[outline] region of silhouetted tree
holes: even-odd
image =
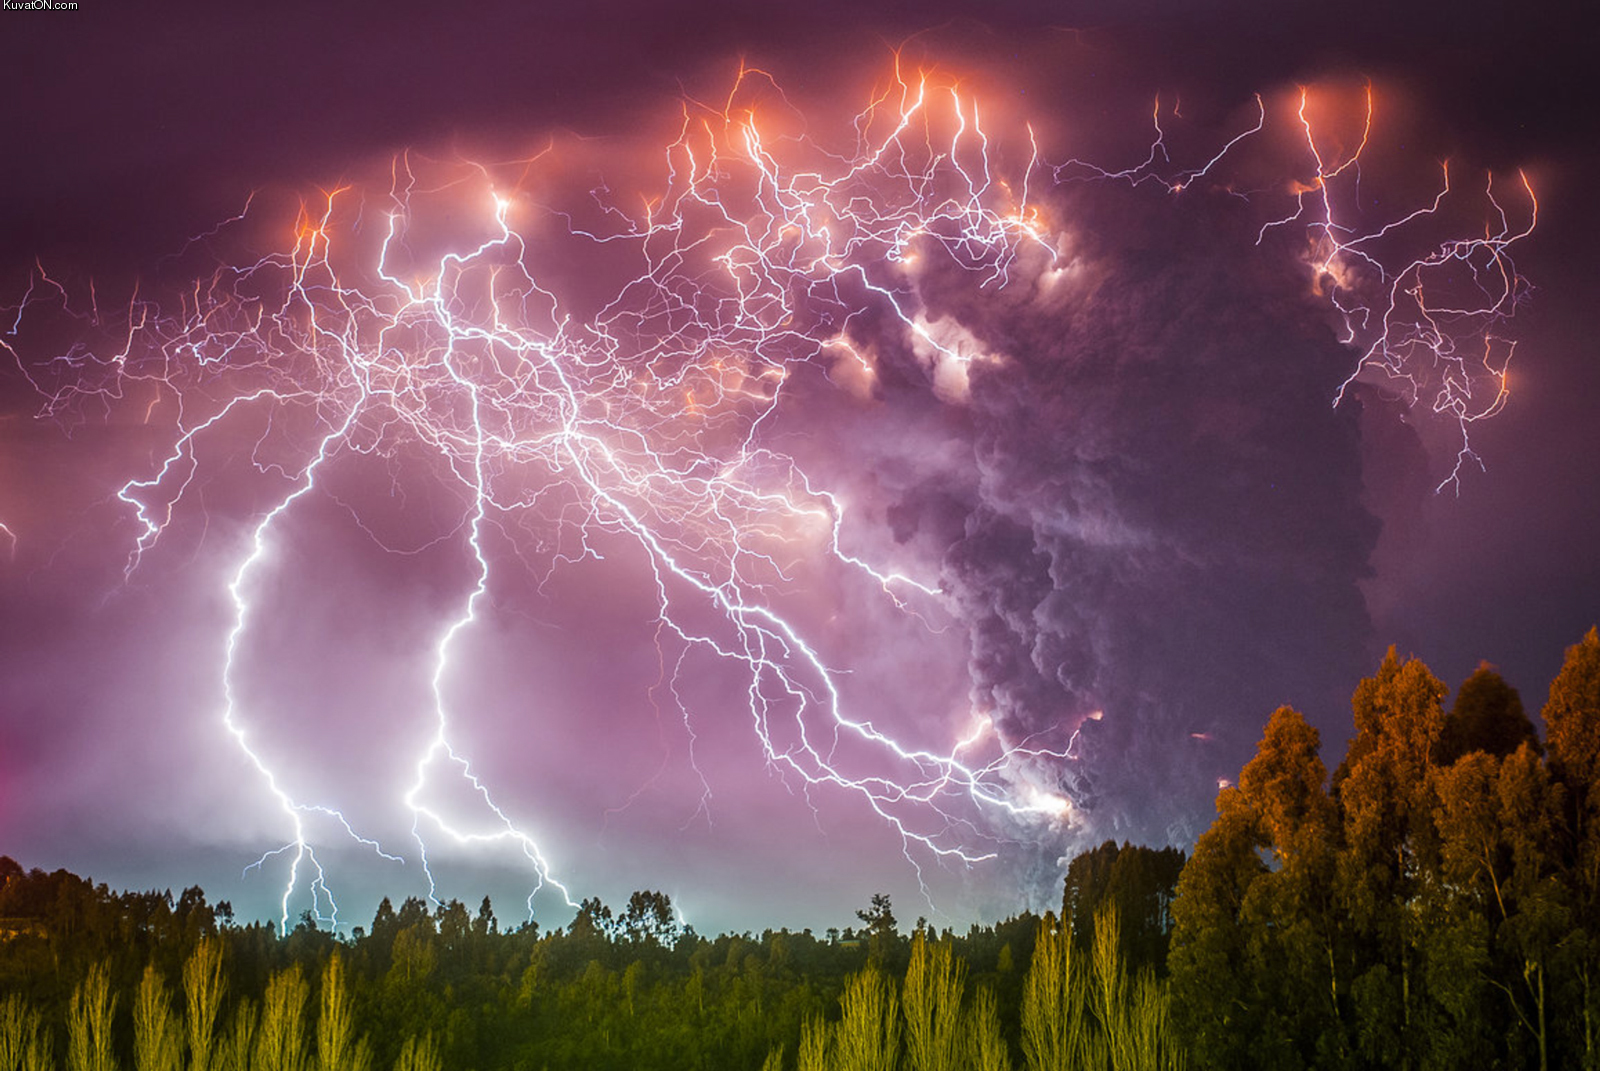
[[[1186,857],[1182,851],[1173,847],[1159,849],[1108,840],[1097,847],[1076,856],[1069,862],[1063,890],[1062,916],[1084,940],[1093,932],[1092,920],[1102,906],[1114,905],[1121,920],[1121,952],[1133,970],[1148,967],[1164,972],[1172,923],[1171,906]]]
[[[896,938],[897,921],[893,913],[890,897],[883,893],[877,893],[872,896],[869,909],[856,911],[856,916],[867,925],[869,949],[873,961],[881,965],[886,963]]]
[[[650,891],[636,891],[630,897],[628,905],[617,922],[617,927],[623,937],[631,942],[669,948],[673,946],[682,932],[670,899],[665,893]]]
[[[1508,756],[1525,743],[1541,752],[1536,730],[1524,710],[1519,694],[1485,661],[1460,687],[1450,713],[1446,715],[1433,760],[1440,766],[1449,766],[1462,756],[1475,752],[1483,752],[1496,757]]]

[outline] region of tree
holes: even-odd
[[[879,964],[887,962],[889,951],[895,942],[897,922],[893,913],[890,897],[882,892],[872,895],[870,908],[856,911],[857,917],[866,924],[869,937],[869,950],[873,961]]]
[[[199,941],[183,969],[183,984],[185,999],[184,1027],[189,1049],[189,1071],[211,1071],[216,1047],[218,1018],[225,987],[222,940],[215,936],[206,936]]]
[[[179,1071],[182,1063],[183,1032],[178,1018],[172,1009],[167,987],[154,963],[147,965],[138,988],[134,1008],[134,1063],[137,1071]]]
[[[498,923],[493,911],[490,897],[486,894],[481,901],[478,913],[474,920],[473,926],[475,935],[480,938],[484,938],[498,934]]]
[[[1509,991],[1520,979],[1523,997],[1512,1001],[1518,1019],[1536,1041],[1541,1071],[1551,1066],[1550,978],[1559,945],[1573,929],[1573,920],[1560,878],[1560,846],[1564,791],[1552,778],[1531,744],[1525,744],[1501,762],[1496,786],[1506,852],[1510,860],[1509,893],[1514,909],[1506,914],[1496,936],[1497,951],[1511,960],[1511,983],[1500,988]]]
[[[1123,954],[1134,971],[1146,966],[1164,971],[1172,926],[1171,906],[1185,858],[1183,851],[1172,847],[1159,849],[1108,840],[1097,847],[1074,857],[1069,864],[1063,887],[1062,916],[1080,936],[1093,933],[1093,918],[1103,905],[1114,905],[1122,922],[1120,930]]]
[[[317,1032],[316,1071],[368,1071],[372,1062],[370,1049],[366,1038],[357,1035],[351,999],[346,984],[343,958],[337,950],[329,958],[322,977]]]
[[[1438,867],[1438,834],[1434,824],[1435,790],[1429,763],[1443,729],[1442,699],[1447,690],[1419,659],[1398,660],[1392,647],[1376,675],[1359,684],[1351,702],[1358,733],[1333,780],[1343,812],[1343,844],[1337,859],[1335,883],[1338,903],[1350,921],[1353,945],[1363,950],[1351,982],[1352,1022],[1359,1025],[1358,1045],[1367,1061],[1407,1069],[1420,1059],[1420,1046],[1443,1027],[1427,1020],[1426,976],[1418,970],[1417,950],[1426,933],[1417,895]]]
[[[231,1022],[219,1048],[216,1064],[222,1071],[250,1071],[254,1066],[254,1057],[260,1018],[260,1009],[255,1001],[247,999],[239,1003],[234,1012]]]
[[[967,1063],[974,1071],[1012,1071],[1011,1054],[1003,1034],[993,989],[988,986],[981,986],[974,995],[974,999],[966,1017]]]
[[[44,1029],[40,1014],[26,1002],[20,994],[12,994],[0,1003],[0,1071],[53,1071],[54,1066],[50,1051],[50,1033]],[[5,880],[4,867],[0,865],[0,884]],[[0,858],[0,864],[6,863],[9,859]]]
[[[1435,819],[1441,832],[1441,881],[1423,891],[1425,936],[1419,947],[1431,992],[1452,1028],[1444,1035],[1463,1060],[1499,1042],[1493,1035],[1501,1024],[1491,982],[1503,981],[1492,968],[1493,933],[1514,908],[1510,886],[1510,861],[1506,853],[1498,800],[1499,760],[1484,750],[1460,756],[1453,765],[1435,770],[1438,802]]]
[[[108,962],[100,962],[92,967],[72,995],[68,1011],[68,1068],[72,1071],[118,1071],[114,1050],[113,1025],[117,1000],[110,992],[110,967]]]
[[[1347,1010],[1352,967],[1343,913],[1335,902],[1336,859],[1342,839],[1338,809],[1327,788],[1327,770],[1320,756],[1320,734],[1294,708],[1280,707],[1269,720],[1256,754],[1240,773],[1239,792],[1256,819],[1257,853],[1265,865],[1243,895],[1238,918],[1245,931],[1245,962],[1261,1018],[1254,1046],[1263,1066],[1320,1063],[1337,1065],[1348,1059]]]
[[[1239,787],[1225,786],[1217,796],[1218,817],[1197,840],[1193,854],[1181,873],[1173,912],[1175,921],[1169,963],[1179,1032],[1186,1041],[1195,1067],[1225,1069],[1253,1066],[1250,1040],[1258,1035],[1260,1015],[1248,951],[1246,930],[1241,920],[1246,896],[1267,869],[1257,851],[1261,841],[1259,818]]]
[[[203,890],[198,886],[191,886],[184,889],[174,908],[174,917],[184,933],[186,939],[192,941],[201,937],[214,934],[216,929],[215,922],[217,912],[207,904]]]
[[[654,891],[635,891],[630,897],[628,905],[616,923],[624,939],[634,943],[670,948],[682,933],[669,895]]]
[[[1600,631],[1592,627],[1579,643],[1569,648],[1543,710],[1551,774],[1566,790],[1566,821],[1568,833],[1564,879],[1574,916],[1586,920],[1600,919]],[[1578,985],[1583,1060],[1585,1068],[1600,1068],[1600,936],[1593,932],[1592,924],[1576,931],[1565,944]]]
[[[850,978],[840,1002],[842,1015],[834,1034],[834,1067],[839,1071],[894,1071],[900,1048],[900,1022],[898,1002],[892,982],[874,966],[870,965]]]
[[[920,929],[914,934],[902,995],[908,1061],[913,1071],[957,1071],[961,1061],[959,1026],[966,971],[964,962],[954,956],[950,944],[942,942],[930,945],[925,930]]]
[[[615,925],[612,909],[597,898],[587,898],[581,902],[573,921],[567,928],[570,936],[581,941],[589,942],[610,940],[614,933]]]
[[[1519,694],[1485,661],[1459,689],[1451,711],[1446,716],[1433,760],[1440,766],[1449,766],[1462,756],[1474,752],[1483,752],[1496,757],[1503,757],[1515,752],[1524,742],[1541,751],[1533,724],[1526,714]]]
[[[1600,810],[1600,796],[1595,790],[1600,783],[1600,631],[1592,627],[1581,641],[1568,649],[1562,668],[1551,685],[1549,697],[1543,711],[1551,762],[1557,775],[1569,787],[1584,829],[1592,823],[1593,812]]]
[[[837,1031],[820,1016],[814,1016],[805,1020],[802,1027],[797,1054],[797,1071],[834,1071],[834,1036]]]
[[[1183,1057],[1168,1029],[1169,998],[1166,985],[1156,979],[1152,968],[1140,968],[1130,985],[1118,932],[1120,925],[1115,904],[1106,904],[1094,915],[1095,936],[1090,957],[1089,1002],[1100,1029],[1089,1047],[1089,1066],[1108,1066],[1114,1071],[1163,1071],[1183,1066]]]
[[[435,937],[432,926],[417,924],[402,929],[396,934],[390,950],[391,967],[387,977],[391,987],[403,989],[414,989],[421,986],[433,972],[438,962]]]
[[[1085,1012],[1086,984],[1074,946],[1072,927],[1048,912],[1038,925],[1031,964],[1024,981],[1021,1025],[1022,1049],[1029,1071],[1067,1071],[1080,1065],[1086,1052]]]
[[[420,1037],[407,1036],[394,1066],[394,1071],[440,1071],[442,1064],[438,1049],[431,1034],[425,1034]]]
[[[1388,654],[1377,674],[1357,687],[1351,705],[1358,732],[1327,791],[1316,731],[1287,707],[1275,713],[1236,787],[1218,793],[1218,818],[1200,839],[1179,881],[1171,961],[1176,1016],[1197,1067],[1304,1068],[1594,1067],[1596,947],[1586,920],[1600,916],[1600,897],[1584,864],[1595,823],[1583,829],[1588,810],[1571,802],[1599,765],[1600,642],[1591,632],[1552,687],[1550,759],[1545,762],[1514,692],[1487,666],[1472,675],[1448,717],[1441,709],[1445,688],[1420,662]],[[1095,1018],[1112,1031],[1111,1064],[1139,1063],[1121,1042],[1118,1012],[1160,996],[1107,996],[1126,984],[1100,958],[1095,942]]]
[[[275,973],[269,980],[263,999],[263,1008],[253,1053],[253,1071],[304,1071],[306,1063],[304,1013],[309,988],[297,966]]]

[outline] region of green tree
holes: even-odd
[[[215,1056],[218,1019],[225,988],[222,940],[214,935],[199,939],[183,969],[183,984],[185,999],[184,1027],[189,1053],[189,1071],[211,1071]]]
[[[358,1035],[352,1003],[346,982],[343,958],[337,950],[329,958],[322,977],[320,996],[320,1008],[317,1025],[316,1071],[369,1071],[372,1062],[370,1048],[366,1038]]]
[[[993,988],[987,985],[978,987],[966,1017],[966,1061],[972,1071],[1012,1071],[1013,1066],[1009,1047],[1004,1036]]]
[[[1094,920],[1094,936],[1089,962],[1089,1003],[1099,1027],[1090,1063],[1107,1065],[1114,1071],[1133,1071],[1135,1040],[1129,1013],[1128,979],[1120,951],[1120,925],[1115,905],[1102,905]]]
[[[1184,1065],[1183,1053],[1169,1028],[1170,1001],[1167,984],[1157,979],[1151,967],[1141,967],[1130,983],[1119,934],[1120,922],[1115,904],[1106,904],[1097,912],[1093,923],[1095,932],[1090,959],[1089,1002],[1100,1030],[1089,1047],[1089,1066],[1108,1066],[1114,1071],[1174,1071]]]
[[[183,1058],[183,1030],[179,1019],[173,1010],[167,985],[153,963],[146,966],[136,996],[134,1006],[134,1065],[137,1071],[180,1071]]]
[[[902,990],[902,1005],[905,1021],[907,1058],[913,1071],[956,1071],[961,1061],[960,1017],[966,970],[964,962],[954,956],[950,944],[943,942],[930,944],[924,929],[918,929],[913,937],[909,962]]]
[[[116,998],[110,991],[110,964],[103,961],[92,966],[71,997],[68,1010],[68,1068],[72,1071],[117,1071],[113,1032]]]
[[[573,921],[568,928],[569,935],[575,939],[587,942],[609,941],[614,933],[616,925],[611,908],[603,903],[597,898],[587,898],[581,902]]]
[[[12,994],[0,1003],[0,1071],[45,1071],[53,1066],[50,1056],[49,1033],[43,1028],[42,1017],[20,994]]]
[[[834,1071],[834,1043],[835,1029],[820,1016],[812,1016],[803,1022],[797,1054],[797,1071]]]
[[[872,895],[870,908],[856,912],[858,918],[867,925],[869,949],[872,960],[881,966],[887,963],[890,951],[895,943],[897,922],[892,910],[890,897],[882,892]]]
[[[682,932],[669,896],[664,893],[652,891],[636,891],[630,897],[628,905],[616,923],[621,935],[630,942],[668,948],[675,944]]]
[[[251,1071],[255,1066],[255,1050],[260,1018],[260,1007],[254,1000],[245,999],[236,1006],[228,1028],[221,1040],[215,1064],[222,1071]]]
[[[1084,1058],[1087,1043],[1085,1023],[1086,980],[1082,976],[1081,962],[1075,952],[1073,928],[1066,921],[1058,922],[1053,914],[1047,913],[1037,926],[1031,965],[1024,980],[1021,1013],[1021,1033],[1023,1054],[1029,1071],[1067,1071],[1077,1067]]]
[[[394,1066],[394,1071],[440,1071],[442,1064],[438,1049],[431,1034],[425,1034],[421,1036],[408,1036],[402,1046]]]
[[[840,999],[841,1018],[834,1031],[834,1067],[839,1071],[894,1071],[900,1050],[900,1020],[898,1002],[893,982],[874,966],[870,965],[850,978]]]
[[[269,980],[263,999],[260,1023],[256,1031],[256,1041],[253,1052],[253,1071],[304,1071],[306,1065],[304,1013],[309,990],[298,965],[276,973]]]

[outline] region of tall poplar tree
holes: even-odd
[[[183,1059],[183,1033],[179,1017],[173,1012],[168,987],[154,963],[146,966],[136,994],[134,1006],[134,1065],[137,1071],[180,1071]]]
[[[225,989],[222,940],[215,936],[208,936],[200,939],[183,969],[183,985],[185,1001],[184,1027],[189,1053],[189,1071],[212,1071],[216,1058],[219,1013]]]
[[[902,993],[902,1008],[905,1020],[907,1058],[912,1071],[957,1071],[962,1063],[959,1026],[966,971],[965,963],[954,957],[949,943],[928,941],[925,929],[919,928],[914,935]]]

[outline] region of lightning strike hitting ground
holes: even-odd
[[[1128,169],[1046,162],[1031,127],[997,136],[958,79],[897,69],[854,121],[845,152],[793,133],[795,110],[764,71],[742,68],[723,103],[685,102],[679,136],[667,149],[665,189],[641,201],[600,188],[589,206],[544,205],[537,198],[541,160],[481,167],[398,158],[387,192],[339,186],[301,214],[288,247],[197,281],[175,311],[135,295],[117,351],[104,355],[76,343],[46,360],[3,343],[44,400],[43,415],[130,407],[169,432],[157,461],[115,490],[133,524],[126,572],[132,576],[182,510],[205,510],[191,490],[203,467],[243,455],[275,490],[226,578],[233,620],[219,651],[220,717],[282,812],[289,840],[251,865],[286,859],[281,921],[306,896],[318,921],[337,926],[339,908],[316,846],[344,837],[388,860],[420,864],[432,896],[431,846],[509,844],[532,872],[528,909],[543,888],[578,906],[531,822],[504,809],[458,742],[463,710],[455,669],[504,570],[553,571],[628,548],[642,560],[654,592],[660,685],[693,744],[705,733],[682,687],[702,655],[738,670],[749,725],[772,772],[794,791],[843,791],[894,831],[920,882],[927,861],[977,864],[1018,827],[1060,832],[1084,820],[1051,771],[1076,760],[1079,724],[1117,712],[1079,712],[1043,738],[1005,739],[986,711],[974,709],[949,748],[902,742],[841,698],[838,674],[783,606],[782,594],[807,570],[838,570],[910,616],[945,612],[939,582],[855,554],[849,501],[817,483],[765,438],[798,366],[872,382],[875,356],[854,323],[869,310],[888,317],[926,362],[930,384],[945,404],[960,406],[972,363],[1005,361],[928,316],[918,284],[932,257],[967,270],[984,289],[1036,284],[1057,272],[1069,220],[1050,220],[1051,183],[1123,181],[1174,198],[1206,184],[1269,123],[1268,105],[1198,168],[1172,166],[1158,98],[1148,158]],[[330,804],[297,797],[259,748],[274,727],[253,716],[238,681],[284,520],[324,491],[329,472],[362,457],[410,466],[424,453],[454,514],[433,541],[456,541],[470,560],[472,584],[436,631],[431,677],[432,724],[394,801],[408,816],[413,848],[379,845]],[[1306,147],[1287,214],[1272,215],[1260,233],[1304,227],[1312,284],[1326,291],[1356,358],[1349,381],[1376,371],[1461,428],[1453,486],[1472,453],[1467,430],[1503,406],[1513,344],[1498,332],[1525,293],[1508,251],[1532,230],[1537,206],[1525,177],[1527,224],[1513,224],[1489,183],[1487,231],[1394,260],[1390,254],[1452,195],[1447,167],[1435,197],[1406,214],[1366,226],[1352,204],[1375,107],[1368,92],[1360,146],[1343,158],[1327,155],[1303,93],[1297,115]],[[39,267],[12,319],[11,336],[45,307],[104,323],[98,304],[77,315],[66,289]],[[610,264],[577,289],[608,291],[600,301],[555,279],[561,249],[583,246]],[[701,818],[711,821],[715,786],[699,770]],[[1250,195],[1277,213],[1281,191]],[[252,219],[248,209],[201,243]]]

